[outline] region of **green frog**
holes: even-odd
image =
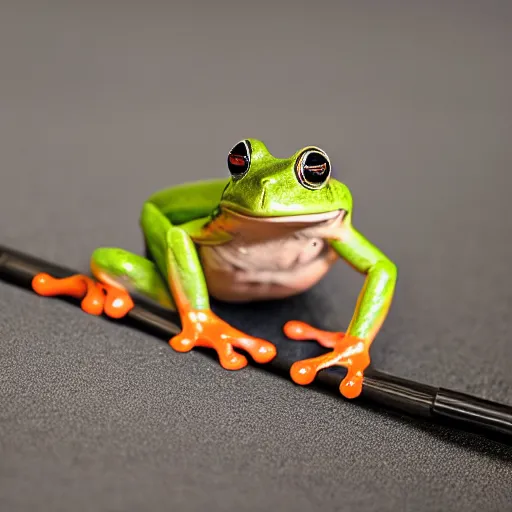
[[[210,308],[210,297],[232,303],[281,299],[302,293],[320,281],[339,258],[367,277],[346,332],[326,332],[293,319],[284,326],[284,332],[291,340],[312,339],[331,350],[318,357],[295,362],[290,373],[292,380],[301,385],[311,384],[320,370],[335,366],[345,366],[347,373],[340,386],[340,392],[347,398],[357,397],[361,392],[364,371],[370,363],[369,348],[387,316],[394,295],[398,268],[387,256],[360,233],[352,224],[353,200],[349,188],[332,175],[331,161],[325,151],[315,146],[304,147],[288,158],[275,158],[261,140],[245,139],[236,144],[228,154],[227,165],[229,175],[225,178],[179,185],[154,193],[143,205],[140,221],[145,240],[148,258],[117,248],[98,248],[91,256],[91,271],[96,280],[107,287],[143,295],[179,313],[182,331],[168,342],[174,350],[185,353],[198,346],[214,349],[224,369],[237,370],[247,365],[247,358],[237,350],[246,351],[257,363],[268,364],[276,355],[276,347],[268,341],[241,332],[216,315]]]

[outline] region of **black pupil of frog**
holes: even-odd
[[[318,187],[319,186],[326,182],[330,175],[330,164],[327,158],[323,154],[316,152],[310,152],[306,157],[303,162],[301,171],[302,177],[307,184]]]
[[[249,161],[248,146],[243,142],[239,142],[230,152],[228,158],[228,166],[229,170],[232,175],[237,176],[246,172],[249,166]]]

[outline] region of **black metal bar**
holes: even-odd
[[[370,367],[365,373],[362,393],[354,402],[359,403],[369,403],[391,411],[412,417],[425,419],[489,437],[508,444],[512,442],[512,407],[462,393],[426,385],[383,373]],[[32,290],[32,281],[36,274],[44,272],[58,278],[71,276],[78,272],[17,251],[0,246],[0,279],[25,288]],[[180,331],[179,317],[175,313],[149,301],[141,297],[133,297],[135,306],[123,320],[145,332],[149,332],[167,340]],[[316,383],[342,397],[338,389],[343,377],[343,373],[328,370],[319,373]],[[256,365],[265,370],[288,376],[290,368],[295,361],[292,357],[281,355],[278,348],[278,355],[270,364]],[[67,297],[62,298],[77,305],[78,300]]]

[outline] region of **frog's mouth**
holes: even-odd
[[[290,215],[270,216],[258,216],[237,208],[233,208],[232,205],[221,205],[221,212],[232,218],[236,218],[241,221],[245,220],[246,222],[256,223],[288,225],[314,225],[334,222],[338,221],[340,222],[345,218],[347,211],[343,209],[334,210],[320,213]]]

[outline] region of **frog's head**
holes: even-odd
[[[286,217],[302,215],[335,213],[341,210],[350,215],[352,205],[352,198],[350,192],[346,186],[331,176],[331,164],[328,156],[323,150],[315,146],[307,146],[288,158],[276,158],[269,151],[262,141],[251,139],[244,139],[234,146],[229,153],[227,162],[231,178],[223,193],[220,204],[221,209],[228,209],[243,215],[255,217]]]

